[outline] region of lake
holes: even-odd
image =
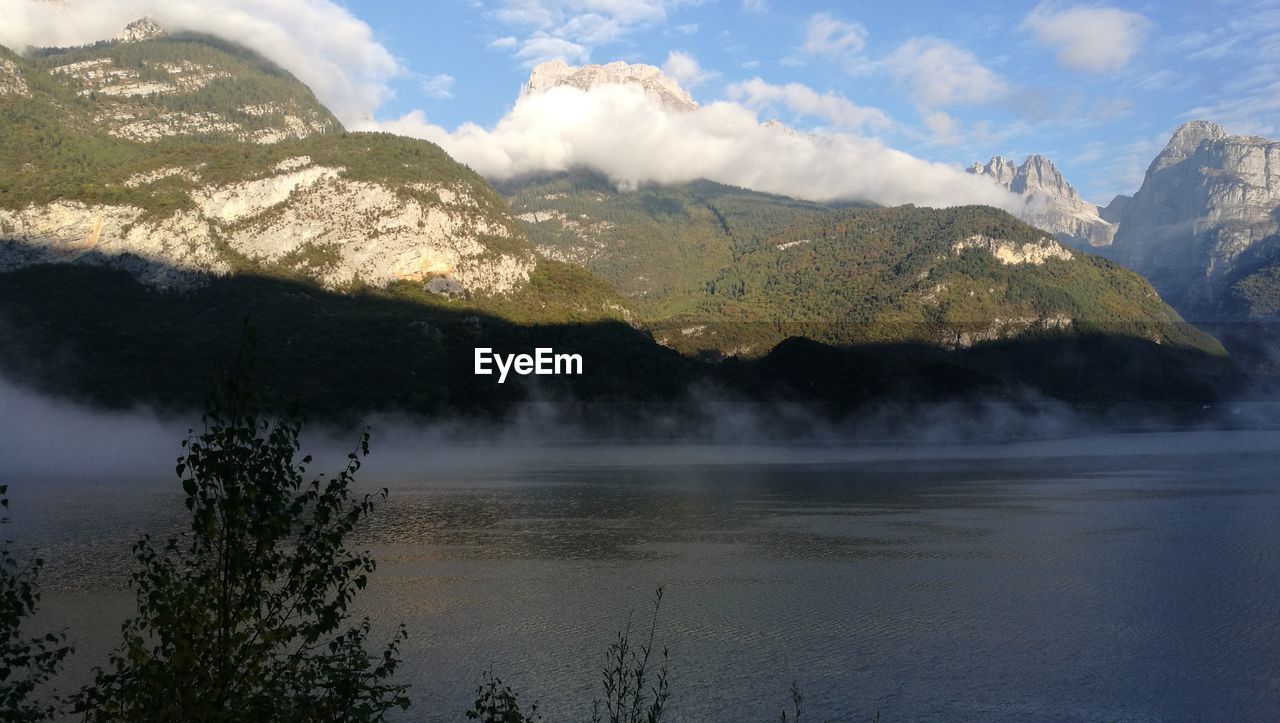
[[[363,481],[389,484],[392,496],[360,540],[380,558],[379,574],[360,604],[386,630],[400,620],[410,629],[401,677],[413,684],[413,720],[461,720],[488,665],[552,720],[587,718],[607,648],[631,611],[647,624],[653,590],[665,587],[657,640],[670,650],[673,720],[777,720],[795,680],[814,720],[937,719],[1138,720],[1275,719],[1280,704],[1280,432],[1200,432],[1112,436],[1039,442],[921,447],[866,446],[590,445],[390,450],[381,468],[376,445]],[[43,622],[68,627],[79,648],[69,677],[104,659],[133,600],[122,584],[130,565],[129,546],[143,530],[165,531],[182,521],[181,490],[162,479],[13,480],[14,533],[49,559]]]

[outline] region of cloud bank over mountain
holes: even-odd
[[[603,172],[622,188],[633,188],[644,182],[677,183],[703,178],[762,191],[819,201],[858,198],[892,206],[907,203],[936,206],[978,203],[1010,208],[1018,205],[1012,196],[994,185],[948,165],[929,162],[885,146],[881,141],[851,133],[827,132],[803,135],[774,124],[761,124],[757,114],[742,104],[719,101],[688,112],[667,111],[638,87],[612,84],[586,89],[560,87],[522,98],[491,130],[468,123],[452,131],[430,123],[421,112],[412,112],[396,120],[368,126],[430,140],[487,177],[501,180],[525,174],[584,166]]]

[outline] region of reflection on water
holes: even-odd
[[[792,680],[800,682],[809,712],[829,719],[858,720],[880,711],[886,719],[1267,719],[1280,710],[1280,539],[1274,532],[1280,510],[1279,452],[1253,439],[1198,436],[1144,450],[1121,438],[1114,454],[1094,456],[1097,444],[956,448],[932,455],[898,455],[826,448],[777,450],[703,449],[693,456],[681,447],[564,448],[474,465],[437,463],[418,475],[386,472],[393,494],[361,541],[374,549],[382,565],[362,605],[381,622],[410,626],[404,673],[414,684],[414,719],[455,720],[470,701],[480,670],[490,664],[555,720],[586,715],[611,634],[659,583],[667,588],[660,636],[672,653],[675,713],[679,719],[776,720]],[[82,667],[97,662],[132,599],[120,586],[129,568],[128,547],[140,530],[172,529],[181,522],[181,498],[167,485],[61,483],[15,491],[23,540],[40,545],[49,562],[47,619],[72,624]]]

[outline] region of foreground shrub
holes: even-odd
[[[184,534],[160,543],[147,536],[133,547],[139,568],[132,576],[139,614],[123,625],[124,643],[77,698],[76,710],[92,721],[381,721],[390,710],[408,708],[405,686],[393,682],[403,628],[377,656],[368,653],[369,619],[352,623],[347,609],[357,592],[365,588],[376,563],[370,555],[349,550],[345,541],[387,492],[358,496],[351,488],[369,444],[367,430],[337,476],[304,481],[310,456],[295,463],[301,422],[294,414],[267,416],[251,370],[244,364],[214,396],[204,416],[204,431],[190,434],[177,465],[191,522]]]

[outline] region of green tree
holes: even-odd
[[[382,720],[390,710],[408,708],[405,686],[393,682],[403,626],[378,656],[368,653],[369,618],[351,624],[348,607],[376,567],[370,553],[350,551],[346,540],[387,493],[356,495],[351,488],[369,446],[367,430],[339,475],[304,481],[310,456],[295,463],[301,423],[295,414],[266,415],[249,366],[244,364],[214,396],[204,417],[204,432],[190,432],[177,466],[190,514],[189,530],[160,544],[148,535],[133,547],[140,568],[131,576],[137,595],[138,615],[123,625],[124,643],[77,698],[77,711],[94,721],[359,721]]]
[[[53,717],[56,702],[35,700],[37,691],[59,671],[65,658],[72,652],[63,633],[50,633],[34,638],[23,638],[22,625],[35,611],[39,601],[38,577],[43,565],[43,559],[34,557],[21,561],[13,555],[11,541],[6,540],[0,548],[0,719],[7,721],[38,721]],[[7,486],[0,485],[0,510],[8,511]],[[0,525],[10,522],[6,514],[0,513]]]

